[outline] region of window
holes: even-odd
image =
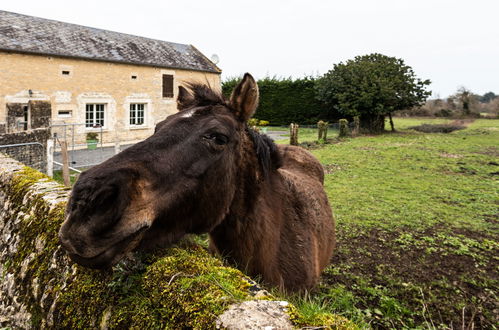
[[[70,110],[59,110],[58,113],[58,117],[72,117],[72,111]]]
[[[163,77],[163,98],[171,98],[174,96],[173,89],[173,75],[164,74]]]
[[[29,107],[27,106],[23,106],[23,118],[24,120],[23,125],[23,129],[26,130],[28,129],[29,113]]]
[[[85,127],[88,128],[100,127],[104,127],[105,123],[104,120],[104,116],[105,104],[86,104],[86,116]]]
[[[131,78],[132,80],[136,80],[137,79],[137,75],[132,75]]]
[[[62,75],[70,75],[70,71],[64,70],[62,71]]]
[[[144,123],[145,104],[139,103],[131,103],[130,106],[130,125],[143,125]]]

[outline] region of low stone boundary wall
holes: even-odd
[[[42,172],[46,173],[47,167],[46,153],[47,141],[50,137],[50,129],[46,128],[41,128],[28,131],[0,134],[0,146],[5,145],[21,144],[37,142],[40,144],[22,145],[5,148],[0,148],[0,153],[4,153],[26,165],[34,168]]]
[[[238,270],[225,266],[221,260],[211,256],[202,248],[192,243],[183,243],[178,246],[147,255],[132,255],[109,271],[98,271],[86,269],[72,263],[58,243],[57,233],[62,222],[69,191],[42,174],[0,154],[0,262],[2,279],[0,283],[0,327],[31,329],[46,328],[138,328],[142,329],[159,328],[193,328],[200,329],[220,327],[232,329],[246,328],[251,329],[282,329],[327,323],[329,327],[353,329],[354,325],[342,317],[330,315],[315,322],[302,318],[295,307],[287,302],[277,301],[267,293],[260,290]]]

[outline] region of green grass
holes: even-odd
[[[64,184],[64,180],[62,174],[62,170],[54,170],[53,175],[53,179],[58,182],[62,184]],[[70,179],[71,185],[75,185],[74,184],[76,181],[79,174],[80,173],[70,170]]]
[[[292,298],[307,314],[325,310],[348,317],[362,327],[398,328],[459,327],[497,328],[497,300],[499,252],[498,233],[499,197],[497,179],[499,172],[499,120],[475,120],[467,129],[447,134],[438,133],[428,134],[416,132],[407,128],[424,123],[446,123],[450,120],[414,119],[395,118],[395,126],[398,132],[375,136],[364,136],[340,140],[311,151],[326,168],[325,187],[337,221],[338,248],[334,259],[323,275],[323,283],[307,300]],[[313,129],[302,129],[300,133],[300,142],[314,141],[316,136]]]
[[[450,133],[420,133],[408,128],[416,125],[449,123],[453,120],[420,118],[395,118],[396,133],[388,133],[378,136],[363,136],[338,140],[336,131],[331,129],[328,135],[334,142],[311,150],[326,168],[325,187],[337,221],[337,250],[331,264],[323,273],[323,280],[316,290],[305,296],[291,296],[283,297],[296,305],[307,324],[333,313],[349,318],[362,328],[463,328],[485,328],[496,329],[498,323],[497,306],[499,251],[498,237],[499,195],[497,181],[499,170],[499,120],[476,120],[466,129]],[[299,142],[314,142],[317,138],[317,129],[300,128]],[[269,126],[268,130],[285,130]],[[277,143],[289,143],[288,138]]]

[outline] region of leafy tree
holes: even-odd
[[[484,103],[488,103],[497,97],[499,96],[492,92],[488,92],[481,96],[480,98],[480,102]]]
[[[325,103],[330,110],[337,111],[345,116],[360,116],[360,129],[365,132],[374,133],[380,133],[384,131],[385,116],[389,115],[391,124],[394,131],[391,115],[394,111],[406,109],[423,104],[431,92],[425,90],[425,86],[429,85],[431,81],[418,79],[411,67],[405,64],[403,60],[375,53],[370,55],[358,56],[344,63],[335,64],[334,68],[316,81],[317,98]]]
[[[456,96],[461,103],[462,107],[462,111],[464,116],[469,116],[471,113],[471,105],[474,99],[472,94],[471,91],[464,87],[460,87],[457,92]]]

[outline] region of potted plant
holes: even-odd
[[[86,135],[87,148],[91,150],[92,150],[96,149],[98,142],[98,134],[95,132],[88,132]]]

